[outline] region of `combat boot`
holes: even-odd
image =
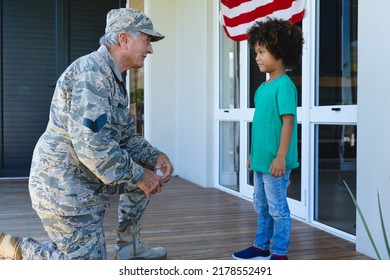
[[[167,255],[166,250],[162,247],[155,247],[153,248],[141,241],[140,236],[140,227],[138,223],[134,224],[130,222],[123,227],[116,231],[118,237],[117,242],[114,249],[114,258],[118,260],[155,260],[166,259]]]
[[[0,260],[21,260],[22,258],[20,243],[21,238],[19,237],[11,236],[11,235],[0,232]]]

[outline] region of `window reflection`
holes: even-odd
[[[247,155],[246,159],[249,159],[250,155],[251,148],[252,130],[252,122],[248,122],[247,125]],[[247,184],[253,186],[254,186],[254,175],[252,171],[248,170],[247,171]]]
[[[316,179],[315,185],[317,205],[315,219],[320,222],[349,233],[355,234],[355,228],[356,210],[343,181],[346,182],[353,192],[356,192],[356,162],[357,140],[357,127],[354,125],[316,125],[316,138],[317,142],[316,153]]]
[[[239,43],[235,42],[229,38],[221,31],[220,45],[220,84],[219,107],[221,109],[233,109],[240,107],[239,99],[240,101],[239,88]]]
[[[136,132],[139,133],[144,134],[144,72],[143,68],[139,69],[131,69],[130,72],[130,111],[134,119],[136,126]]]
[[[319,91],[316,101],[316,106],[329,105],[357,105],[357,14],[358,0],[349,0],[337,1],[333,1],[320,1],[320,19],[319,26],[320,30],[319,47]]]
[[[129,94],[130,104],[130,111],[134,119],[136,126],[136,132],[144,135],[144,68],[140,68],[138,69],[130,69],[128,72],[130,79],[130,90]],[[135,8],[144,11],[144,0],[130,0],[129,4],[131,8]]]
[[[297,127],[298,129],[298,160],[300,164],[298,168],[292,170],[291,174],[290,175],[290,184],[287,190],[287,196],[292,199],[299,201],[301,201],[301,195],[302,191],[301,184],[302,164],[303,164],[301,159],[302,151],[302,125],[298,123]]]
[[[239,191],[239,126],[239,122],[231,121],[221,121],[219,128],[219,184],[230,189],[235,191]]]

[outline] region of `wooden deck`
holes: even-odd
[[[230,260],[232,252],[251,246],[256,228],[256,217],[252,203],[234,196],[212,188],[203,188],[180,178],[175,177],[164,188],[163,192],[153,197],[141,221],[142,232],[142,239],[153,246],[164,246],[168,252],[168,259],[175,260]],[[369,260],[370,258],[355,251],[355,244],[293,219],[290,250],[288,255],[290,260]],[[0,231],[19,236],[29,236],[41,242],[48,238],[35,212],[31,207],[26,180],[0,180]],[[115,194],[111,199],[111,207],[106,211],[105,224],[108,253],[111,257],[116,236],[113,232],[117,224],[117,204],[118,198]]]

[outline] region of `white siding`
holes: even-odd
[[[358,14],[358,145],[358,166],[357,191],[358,201],[382,258],[389,258],[386,252],[379,217],[377,201],[377,189],[381,197],[382,209],[388,235],[390,234],[390,205],[388,201],[390,194],[390,129],[388,112],[390,105],[389,82],[389,70],[390,60],[389,56],[390,42],[388,24],[384,23],[388,17],[388,12],[390,8],[390,2],[386,0],[378,0],[374,2],[367,0],[360,0]],[[357,250],[369,256],[376,257],[360,219],[358,217],[357,226]]]
[[[213,103],[214,97],[213,86],[214,82],[213,59],[214,26],[212,26],[215,1],[199,0],[195,1],[189,0],[148,0],[145,5],[145,10],[153,20],[156,29],[166,35],[166,39],[153,45],[155,52],[150,60],[150,75],[147,79],[151,82],[150,93],[150,107],[146,108],[150,122],[147,122],[147,136],[153,144],[167,152],[174,162],[176,174],[195,183],[205,186],[213,186]]]

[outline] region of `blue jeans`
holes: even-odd
[[[258,226],[255,237],[254,246],[263,250],[270,250],[270,240],[272,239],[273,243],[272,248],[272,253],[279,255],[286,255],[290,244],[291,220],[289,207],[287,201],[287,188],[290,182],[289,177],[292,170],[287,170],[285,174],[280,177],[276,177],[271,174],[254,171],[254,193],[253,195],[254,207],[258,215]]]

